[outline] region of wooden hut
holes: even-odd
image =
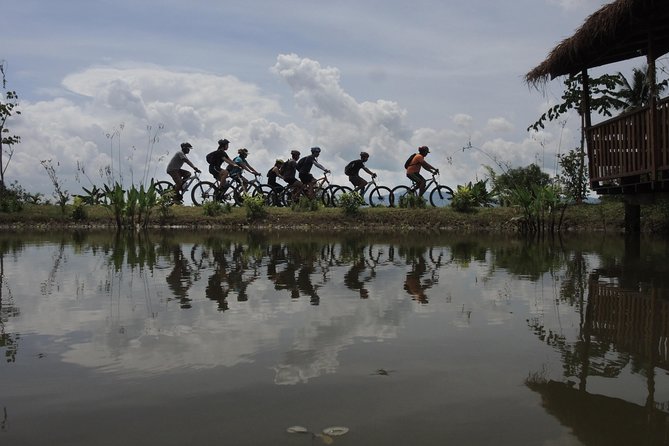
[[[582,73],[584,92],[584,129],[587,148],[590,188],[598,194],[625,194],[628,229],[638,229],[639,203],[659,192],[669,192],[669,98],[656,101],[656,60],[669,51],[669,0],[616,0],[593,13],[574,34],[557,45],[544,61],[526,74],[525,79],[529,85],[538,86],[560,76]],[[648,68],[648,76],[652,91],[650,105],[593,125],[588,104],[588,69],[635,58],[645,55]]]

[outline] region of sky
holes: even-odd
[[[313,145],[323,148],[319,161],[332,172],[334,182],[345,185],[344,165],[364,151],[371,153],[366,166],[378,174],[378,183],[390,186],[407,183],[402,164],[418,146],[427,145],[432,150],[426,160],[441,170],[440,182],[452,187],[487,178],[486,165],[501,173],[503,169],[536,163],[552,176],[556,170],[556,155],[579,146],[579,121],[574,115],[539,132],[526,131],[562,95],[562,78],[550,82],[544,92],[526,86],[523,76],[542,61],[559,42],[572,35],[588,16],[608,2],[603,0],[425,1],[344,0],[335,2],[295,0],[183,0],[9,0],[3,3],[0,56],[5,65],[6,89],[18,92],[20,115],[11,116],[6,127],[21,139],[5,172],[5,183],[17,182],[28,191],[50,198],[55,188],[41,162],[49,159],[61,186],[72,195],[107,181],[106,169],[122,185],[147,183],[149,178],[168,179],[164,167],[184,140],[195,146],[188,157],[208,176],[205,157],[223,137],[231,141],[231,155],[244,146],[249,150],[248,163],[265,175],[277,158],[286,159],[293,148],[306,154]],[[614,73],[628,68],[606,68]]]

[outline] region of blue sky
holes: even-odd
[[[562,80],[552,81],[545,96],[523,84],[523,75],[543,60],[552,48],[582,24],[586,17],[608,2],[600,0],[434,1],[235,1],[23,0],[4,2],[0,60],[5,60],[8,88],[18,92],[22,114],[9,122],[10,131],[23,137],[6,172],[6,181],[16,180],[30,191],[50,194],[53,189],[39,161],[51,158],[61,181],[73,195],[91,183],[103,184],[98,170],[113,163],[116,176],[126,184],[140,182],[144,171],[164,180],[167,160],[184,140],[195,145],[190,158],[206,172],[205,155],[224,137],[230,140],[233,151],[247,146],[251,165],[265,174],[275,158],[285,158],[294,147],[305,152],[314,144],[323,147],[321,162],[344,183],[343,167],[363,149],[372,154],[367,166],[379,173],[380,183],[391,185],[406,183],[401,164],[416,147],[427,144],[433,150],[427,160],[442,170],[441,182],[453,186],[485,177],[484,165],[496,166],[491,158],[514,167],[536,162],[554,174],[555,154],[578,146],[578,120],[574,117],[534,135],[525,131],[561,94]],[[477,149],[461,151],[470,142]],[[157,131],[157,143],[148,142]]]

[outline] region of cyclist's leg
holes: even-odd
[[[407,176],[412,182],[418,190],[421,197],[424,193],[426,188],[426,181],[424,177],[418,173],[410,173],[412,174],[407,174]],[[414,189],[414,187],[411,188]]]
[[[351,182],[354,186],[354,191],[359,193],[362,196],[364,196],[365,187],[367,186],[368,182],[359,176],[355,175],[356,176],[349,176],[350,183]]]

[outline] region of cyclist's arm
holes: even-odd
[[[237,166],[237,164],[230,158],[226,156],[226,157],[222,158],[224,159],[222,160],[231,166]]]
[[[368,167],[363,166],[363,171],[364,169],[367,173],[373,177],[376,177],[376,174],[367,168]]]
[[[313,164],[315,166],[327,173],[330,171],[327,169],[319,163],[314,159]]]
[[[243,166],[242,167],[249,172],[255,175],[261,176],[260,175],[260,173],[255,170],[248,162],[245,162]]]
[[[185,158],[185,162],[194,169],[195,172],[202,172],[187,158]]]
[[[422,167],[434,174],[438,173],[440,171],[429,164],[429,163],[423,160],[421,163]]]

